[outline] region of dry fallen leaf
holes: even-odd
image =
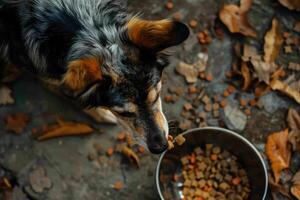
[[[242,62],[241,67],[241,71],[244,81],[242,90],[244,91],[248,89],[251,83],[251,78],[250,71],[246,62]]]
[[[222,8],[219,14],[219,16],[221,20],[228,28],[232,33],[240,33],[246,36],[257,37],[257,33],[255,31],[251,26],[248,21],[247,16],[247,14],[250,9],[252,4],[252,0],[241,0],[240,5],[240,7],[237,6],[232,4],[226,5]]]
[[[295,10],[300,11],[300,1],[298,0],[279,0],[280,3],[284,6],[291,10]]]
[[[23,113],[18,113],[16,114],[8,115],[4,118],[5,126],[6,130],[18,134],[22,133],[23,131],[27,125],[29,121],[29,118],[27,114]]]
[[[117,151],[123,154],[124,155],[133,163],[138,167],[140,166],[140,161],[138,155],[130,148],[125,145],[119,145],[116,147],[116,151]]]
[[[293,184],[291,188],[291,192],[293,196],[294,196],[299,200],[300,200],[300,171],[298,171],[294,176],[292,180]]]
[[[29,175],[29,182],[31,186],[34,191],[34,192],[41,193],[46,189],[47,189],[51,188],[52,184],[52,182],[50,178],[46,175],[46,172],[44,168],[40,166],[37,167],[37,168],[32,171]]]
[[[274,133],[270,135],[269,135],[267,140],[266,147],[266,154],[268,158],[270,161],[275,180],[275,183],[278,183],[280,178],[280,174],[282,170],[288,168],[289,166],[291,156],[291,152],[290,147],[288,141],[288,129],[285,130],[277,133]]]
[[[257,49],[253,46],[245,44],[244,45],[243,50],[243,54],[242,59],[244,62],[248,62],[252,60],[253,59],[259,59],[261,58],[260,55],[258,55]]]
[[[299,150],[300,148],[300,116],[296,110],[294,109],[289,109],[288,113],[287,120],[290,130],[289,137],[289,141],[292,145],[293,146],[293,150]]]
[[[299,104],[300,104],[300,93],[296,90],[292,88],[287,84],[286,84],[283,82],[279,80],[275,80],[277,79],[273,80],[270,84],[270,87],[274,90],[278,90],[283,93],[292,98]]]
[[[274,182],[274,178],[270,176],[272,175],[268,174],[268,181],[271,191],[275,193],[278,192],[283,195],[289,198],[290,198],[289,190],[282,185],[279,184]]]
[[[14,99],[12,98],[11,93],[12,92],[8,87],[4,86],[0,86],[0,106],[3,105],[7,105],[12,104],[14,103]]]
[[[181,62],[177,65],[176,70],[180,75],[181,75],[185,77],[187,83],[193,83],[197,82],[198,76],[198,70],[192,65],[186,64],[188,63]]]
[[[265,62],[261,59],[255,58],[256,59],[251,59],[251,62],[255,70],[257,76],[260,82],[261,81],[262,81],[268,84],[270,83],[270,75],[274,72],[275,72],[278,67],[273,61],[273,63],[269,63]]]
[[[264,38],[265,41],[264,46],[264,61],[268,63],[270,63],[275,62],[280,50],[280,48],[283,42],[283,39],[280,32],[280,26],[278,20],[274,18],[272,21],[272,27],[266,34]]]
[[[92,134],[91,133],[95,130],[89,126],[89,125],[81,123],[69,122],[58,120],[58,123],[53,125],[47,125],[41,136],[38,137],[38,140],[45,140],[49,139],[54,138],[65,136],[84,135]]]

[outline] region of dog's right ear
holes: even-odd
[[[80,59],[73,61],[70,62],[67,67],[67,71],[64,75],[62,79],[62,85],[63,91],[66,95],[70,96],[74,96],[73,97],[87,89],[87,87],[93,84],[102,80],[103,76],[101,70],[101,65],[99,60],[95,58],[82,58],[84,59]]]
[[[189,28],[184,24],[180,22],[176,21],[168,20],[169,19],[154,21],[145,20],[135,17],[133,17],[127,24],[127,31],[129,38],[134,44],[143,49],[148,51],[157,52],[172,46],[175,46],[181,43],[188,38],[189,34]]]

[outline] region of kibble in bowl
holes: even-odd
[[[186,140],[182,146],[176,145],[173,149],[162,154],[156,172],[156,183],[161,200],[207,200],[228,200],[261,200],[265,199],[267,188],[267,173],[265,165],[259,153],[251,143],[241,136],[236,133],[224,129],[211,127],[207,128],[194,129],[183,134]]]

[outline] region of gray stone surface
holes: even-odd
[[[95,143],[99,143],[104,150],[109,147],[115,145],[116,133],[123,128],[118,126],[100,125],[94,122],[75,107],[41,87],[39,82],[28,74],[24,74],[21,79],[11,85],[16,102],[13,106],[0,107],[0,177],[2,168],[9,169],[15,176],[20,187],[34,199],[39,200],[148,200],[155,200],[159,199],[156,191],[154,174],[158,156],[147,154],[141,157],[141,168],[137,169],[131,166],[128,161],[117,155],[110,158],[101,155],[102,165],[95,161],[91,163],[87,158]],[[194,31],[195,33],[207,27],[211,30],[215,22],[218,10],[223,3],[240,1],[200,0],[174,0],[175,8],[171,11],[165,11],[163,3],[167,1],[155,0],[129,0],[129,9],[135,13],[142,12],[145,18],[158,19],[172,16],[173,12],[179,11],[183,12],[183,21],[187,22],[195,17],[199,22],[199,27]],[[264,109],[255,108],[252,115],[247,121],[245,130],[240,133],[263,150],[265,140],[268,134],[282,129],[286,126],[285,117],[288,107],[300,108],[286,96],[271,93],[261,98]],[[232,42],[237,41],[247,40],[238,35],[229,33],[217,19],[216,23],[225,29],[224,37],[222,41],[215,38],[207,48],[209,56],[207,71],[213,74],[214,80],[206,85],[205,91],[211,96],[222,93],[227,88],[229,81],[225,77],[225,72],[232,67]],[[31,137],[31,129],[55,121],[57,116],[62,116],[66,119],[70,120],[90,123],[97,129],[101,128],[103,133],[97,133],[84,137],[74,137],[55,139],[43,142],[39,142]],[[277,16],[284,25],[284,30],[291,28],[295,20],[300,20],[300,16],[295,13],[291,13],[280,7],[277,3],[270,0],[254,0],[254,4],[249,15],[250,21],[259,33],[259,39],[249,41],[259,48],[264,34],[268,28],[273,16]],[[170,66],[165,70],[163,94],[167,92],[169,86],[180,86],[187,88],[183,78],[175,73],[175,68],[180,60],[189,63],[195,62],[197,55],[205,46],[198,45],[194,37],[185,44],[186,51],[181,46],[173,49],[174,54],[171,58]],[[20,112],[29,113],[31,120],[24,133],[18,136],[7,133],[4,129],[3,119],[6,114]],[[43,166],[52,182],[52,187],[40,194],[33,192],[28,181],[28,174],[36,166]],[[164,110],[169,121],[180,120],[180,112],[185,101],[183,97],[175,104],[164,104]],[[282,55],[278,58],[283,65],[289,59],[300,63],[299,56],[293,55],[289,57]],[[116,192],[111,186],[117,181],[124,181],[125,187],[121,190]],[[217,120],[209,116],[208,123],[215,126],[219,124]],[[231,95],[228,100],[237,104],[238,95]],[[299,169],[299,162],[293,158],[293,170]],[[241,96],[250,98],[254,96],[249,92],[241,92]],[[220,119],[224,120],[225,115],[222,110]],[[198,85],[203,84],[199,80]]]

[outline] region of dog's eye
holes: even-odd
[[[121,63],[124,65],[129,65],[130,64],[130,60],[126,57],[124,57],[121,59]]]
[[[131,118],[135,117],[135,113],[129,112],[125,112],[127,111],[123,112],[118,112],[116,113],[122,117]]]

